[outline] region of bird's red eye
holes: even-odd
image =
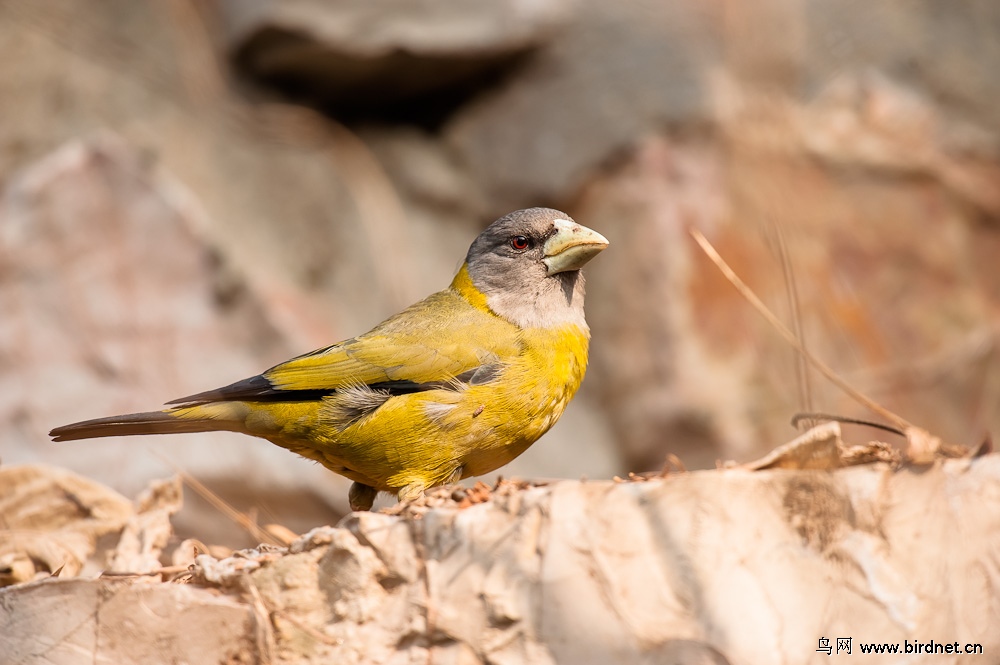
[[[509,244],[514,250],[521,251],[527,250],[530,246],[530,240],[528,237],[521,235],[510,237]]]

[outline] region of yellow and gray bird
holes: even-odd
[[[59,427],[49,433],[58,441],[124,435],[232,431],[264,438],[354,481],[349,494],[352,510],[370,510],[378,491],[395,493],[400,500],[413,498],[432,487],[491,472],[521,454],[556,422],[582,382],[588,361],[589,329],[584,316],[584,279],[580,269],[609,244],[603,236],[554,209],[534,208],[513,212],[493,222],[472,244],[462,267],[448,288],[420,301],[359,336],[295,358],[248,379],[169,402],[166,410],[96,419]]]

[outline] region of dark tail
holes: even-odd
[[[232,423],[228,428],[226,422],[211,418],[181,418],[168,411],[156,411],[107,417],[79,422],[55,428],[50,433],[54,441],[68,441],[92,438],[149,434],[189,433],[231,429]]]

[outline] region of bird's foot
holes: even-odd
[[[352,511],[370,511],[377,495],[377,490],[373,487],[356,482],[353,482],[349,490],[349,504]]]

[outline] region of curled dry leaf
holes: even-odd
[[[766,456],[743,466],[751,470],[778,469],[830,469],[879,462],[889,463],[896,467],[900,462],[902,457],[888,443],[874,441],[859,445],[846,445],[842,439],[840,424],[836,422],[826,422],[811,428],[792,441],[776,448]]]
[[[173,533],[170,517],[181,509],[183,502],[183,492],[181,478],[177,476],[171,479],[152,482],[139,496],[136,501],[136,512],[130,516],[109,564],[109,571],[119,573],[151,573],[161,568],[160,556]]]
[[[44,466],[25,466],[0,467],[0,579],[7,584],[19,583],[61,569],[60,576],[66,577],[78,575],[95,551],[98,538],[119,531],[133,515],[132,502],[103,485],[65,470]]]

